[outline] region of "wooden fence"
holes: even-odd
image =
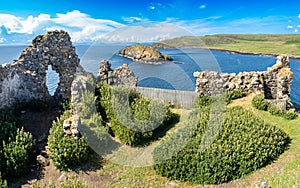
[[[170,103],[176,107],[178,108],[182,108],[191,109],[193,106],[195,100],[197,99],[198,95],[196,92],[188,91],[172,90],[155,88],[137,87],[136,90],[143,96],[158,100],[165,102]]]

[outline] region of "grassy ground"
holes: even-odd
[[[173,48],[208,48],[212,49],[229,50],[250,53],[275,54],[287,54],[296,56],[300,56],[300,35],[296,34],[279,34],[275,35],[269,34],[249,34],[245,35],[231,34],[224,34],[222,35],[216,35],[200,36],[191,36],[183,37],[167,40],[154,44],[155,47],[166,48],[170,47]]]
[[[186,183],[171,181],[156,175],[154,170],[152,167],[142,168],[138,168],[124,167],[107,162],[100,173],[105,174],[110,173],[115,174],[114,178],[114,182],[107,184],[110,187],[231,187],[255,187],[255,183],[259,181],[266,182],[273,188],[298,187],[300,186],[300,118],[290,121],[286,120],[282,118],[273,116],[267,112],[259,111],[251,106],[251,101],[254,95],[249,95],[249,96],[234,101],[229,107],[234,106],[241,106],[252,111],[266,121],[276,125],[288,133],[292,140],[289,150],[280,156],[277,161],[251,174],[244,178],[220,185],[209,185],[205,186],[199,185],[194,185]],[[184,111],[177,111],[180,113],[187,113]]]
[[[226,187],[230,188],[237,187],[255,187],[255,183],[258,181],[267,182],[272,188],[299,187],[300,185],[300,118],[290,121],[286,120],[282,118],[273,116],[267,112],[255,110],[250,103],[254,95],[250,95],[248,96],[234,101],[228,107],[241,106],[252,111],[269,123],[275,124],[289,134],[292,140],[290,148],[273,163],[241,179],[221,185],[208,185],[204,186],[169,180],[156,174],[153,167],[141,167],[137,168],[120,165],[113,163],[108,160],[104,160],[100,157],[94,156],[84,165],[73,172],[66,173],[66,175],[86,183],[90,187],[161,187],[213,187],[220,188]],[[35,185],[43,185],[52,182],[58,183],[57,180],[61,174],[51,164],[43,170],[42,177],[35,180]],[[187,117],[190,111],[179,109],[175,109],[174,112],[180,114],[183,121]],[[180,126],[180,122],[169,131],[171,132],[175,131]],[[25,187],[30,187],[30,183],[27,183]]]
[[[277,161],[272,164],[267,166],[243,179],[239,180],[240,185],[244,187],[251,187],[250,183],[259,180],[266,182],[273,187],[277,188],[290,187],[300,187],[300,118],[291,121],[278,117],[273,116],[269,113],[264,111],[259,111],[251,106],[251,102],[253,95],[248,96],[248,97],[236,100],[229,106],[234,106],[238,105],[250,110],[254,112],[258,116],[265,120],[265,121],[276,125],[286,132],[290,137],[292,139],[289,150],[280,156]]]

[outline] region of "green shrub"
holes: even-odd
[[[16,178],[28,172],[29,168],[30,161],[35,160],[35,144],[33,138],[31,134],[24,131],[23,128],[19,129],[18,130],[17,126],[20,122],[20,120],[15,114],[12,110],[6,110],[8,109],[0,111],[0,153],[0,172],[2,173],[2,177],[6,179],[11,179],[12,177]]]
[[[50,157],[53,161],[55,167],[61,171],[65,171],[69,168],[73,166],[79,165],[83,162],[86,161],[89,153],[89,148],[83,136],[77,139],[70,137],[65,136],[63,129],[63,121],[68,118],[71,117],[71,111],[65,111],[64,113],[57,121],[53,122],[52,127],[50,130],[50,134],[48,138],[49,143]]]
[[[15,177],[13,178],[19,177],[23,175],[29,171],[29,165],[31,160],[32,162],[35,158],[35,144],[32,136],[30,133],[26,132],[22,129],[17,129],[17,132],[14,138],[10,138],[7,142],[3,141],[3,145],[2,146],[3,150],[0,153],[0,169],[4,178],[10,178]]]
[[[259,110],[263,110],[266,111],[268,109],[269,103],[267,102],[262,94],[258,95],[256,95],[252,100],[252,104],[255,108]]]
[[[19,177],[29,171],[29,161],[28,154],[25,148],[19,145],[15,142],[11,142],[7,144],[5,143],[4,142],[3,147],[4,152],[5,168],[4,173],[5,177],[10,178],[15,177],[13,178]]]
[[[285,111],[283,115],[284,118],[288,120],[293,120],[297,118],[298,118],[298,114],[294,112],[290,111]]]
[[[247,96],[246,95],[246,93],[244,91],[240,90],[234,90],[232,91],[227,91],[226,94],[226,100],[227,104],[231,103],[232,101],[233,100]]]
[[[283,116],[284,112],[283,110],[282,110],[277,106],[275,104],[269,103],[267,109],[268,112],[275,116]]]
[[[6,180],[2,179],[1,172],[0,173],[0,188],[7,188],[8,187],[7,182]]]
[[[252,113],[239,107],[227,108],[227,110],[225,118],[221,125],[219,132],[215,132],[216,136],[212,143],[202,150],[201,146],[205,145],[202,138],[209,136],[211,139],[213,135],[207,135],[210,113],[209,108],[194,111],[190,118],[194,117],[196,122],[190,121],[186,128],[176,132],[161,142],[154,150],[154,162],[157,163],[154,167],[156,172],[161,175],[173,180],[187,181],[202,184],[218,184],[234,180],[242,177],[268,164],[286,150],[290,140],[287,134],[273,125],[266,124],[263,120],[258,118]],[[175,144],[181,145],[186,142],[182,149],[178,150],[172,155],[172,150],[176,149]],[[167,160],[161,161],[165,156],[169,156]],[[196,124],[194,128],[192,124]]]
[[[196,108],[207,106],[210,106],[213,101],[212,97],[204,96],[199,96],[201,97],[197,97],[199,98],[195,101],[194,106]]]
[[[267,111],[271,114],[275,116],[283,117],[284,118],[288,120],[292,120],[297,118],[298,116],[299,115],[295,112],[285,110],[281,110],[279,107],[272,103],[267,101],[262,95],[257,95],[253,98],[252,103],[252,104],[256,109],[261,110]]]
[[[101,114],[110,122],[110,128],[115,136],[123,143],[133,146],[137,146],[149,143],[152,139],[156,138],[157,129],[161,130],[166,127],[172,123],[174,117],[170,110],[169,106],[165,105],[164,103],[142,97],[134,91],[128,88],[122,87],[111,87],[104,84],[100,84],[98,93],[99,93],[99,105],[98,109],[102,110]]]
[[[16,134],[17,130],[17,123],[18,118],[16,117],[12,111],[6,110],[1,110],[0,113],[0,142],[1,144],[3,140],[6,141],[8,141],[9,138],[13,138]]]

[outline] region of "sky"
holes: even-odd
[[[300,0],[250,0],[246,1],[238,0],[163,0],[135,0],[119,1],[107,0],[103,1],[89,0],[45,0],[41,1],[31,0],[27,0],[23,2],[19,0],[6,0],[0,2],[0,44],[24,44],[30,43],[35,36],[56,29],[62,29],[68,31],[74,43],[87,43],[101,40],[118,42],[119,41],[133,42],[138,41],[158,41],[184,35],[195,35],[199,36],[203,35],[220,34],[263,34],[267,33],[282,34],[296,34],[300,32]]]

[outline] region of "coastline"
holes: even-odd
[[[216,48],[206,47],[208,48],[194,47],[191,47],[187,48],[160,48],[163,49],[194,49],[209,50],[213,50],[218,51],[227,52],[231,54],[237,54],[246,55],[263,56],[267,56],[276,57],[281,54],[271,54],[259,52],[247,52],[235,50],[222,49]],[[299,60],[300,60],[300,56],[297,56],[289,54],[290,55],[288,55],[290,59]]]
[[[151,65],[155,65],[170,64],[183,64],[179,62],[174,62],[170,60],[166,60],[161,58],[156,60],[150,60],[136,59],[130,56],[120,54],[116,54],[122,57],[128,58],[129,59],[133,61],[133,62],[145,64]]]
[[[269,56],[276,57],[281,54],[272,54],[257,52],[246,52],[235,50],[217,49],[219,48],[208,48],[206,49],[213,50],[222,51],[227,52],[231,54],[237,54],[248,55],[263,56]],[[300,60],[300,56],[290,55],[288,55],[290,59],[293,59]]]

